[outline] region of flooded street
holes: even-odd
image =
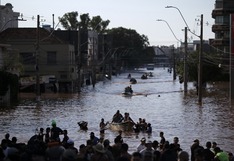
[[[0,120],[1,130],[0,135],[2,139],[8,131],[12,137],[16,136],[19,142],[27,142],[28,139],[35,134],[37,128],[51,126],[51,121],[55,120],[60,128],[68,130],[68,136],[75,141],[76,148],[81,144],[85,143],[89,137],[89,133],[92,131],[99,137],[99,123],[102,117],[107,121],[111,121],[113,115],[118,109],[122,113],[129,112],[132,119],[137,122],[139,117],[146,119],[146,122],[152,123],[153,132],[151,137],[144,133],[137,134],[133,133],[124,133],[123,136],[124,141],[129,144],[130,152],[134,151],[139,143],[143,135],[151,140],[160,140],[159,135],[160,130],[164,132],[166,140],[172,143],[174,135],[179,137],[181,148],[190,152],[190,147],[195,139],[199,139],[201,144],[205,146],[206,141],[216,141],[220,147],[224,150],[230,151],[234,149],[234,110],[228,105],[228,91],[225,85],[213,84],[215,85],[208,85],[208,89],[203,95],[203,104],[201,108],[198,104],[198,98],[192,83],[188,83],[188,93],[185,97],[183,91],[183,84],[180,84],[178,80],[173,81],[173,76],[166,69],[160,68],[155,68],[153,72],[154,77],[144,80],[140,79],[142,74],[149,71],[143,70],[131,72],[132,77],[136,78],[138,83],[131,86],[135,94],[131,97],[123,97],[122,94],[124,88],[129,85],[128,73],[123,73],[117,76],[113,76],[112,80],[98,83],[93,89],[92,86],[84,87],[80,94],[56,94],[52,97],[42,95],[40,104],[38,104],[32,99],[24,97],[17,107],[0,109]],[[104,137],[110,139],[112,145],[117,132],[107,129]],[[88,131],[80,131],[77,121],[88,121]]]

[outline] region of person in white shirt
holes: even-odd
[[[154,159],[154,149],[152,147],[152,142],[151,141],[147,141],[145,145],[145,148],[142,150],[140,152],[144,161],[147,161],[145,160],[149,161],[153,161]]]
[[[141,140],[141,142],[137,147],[137,152],[139,152],[145,148],[146,138],[144,136]]]

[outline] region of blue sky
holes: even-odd
[[[200,27],[198,21],[196,21],[203,13],[204,25],[204,39],[214,38],[214,34],[211,29],[214,21],[211,16],[212,11],[214,8],[215,0],[142,0],[71,0],[35,0],[31,1],[27,0],[0,0],[2,6],[8,3],[12,3],[14,12],[19,12],[23,14],[23,18],[27,20],[19,23],[19,27],[36,27],[36,18],[39,14],[43,22],[40,24],[48,24],[52,25],[52,13],[55,17],[55,24],[58,24],[58,17],[62,17],[65,13],[75,11],[81,14],[89,13],[90,17],[100,15],[103,20],[110,20],[109,28],[118,27],[122,27],[136,30],[139,34],[143,34],[147,36],[151,45],[159,46],[164,45],[173,45],[178,46],[179,42],[174,37],[166,23],[157,21],[157,19],[162,19],[168,22],[169,25],[179,40],[184,41],[184,32],[181,30],[185,28],[185,24],[180,14],[176,9],[170,8],[164,8],[167,6],[174,6],[179,8],[187,23],[191,31],[193,31],[198,35],[200,35]],[[198,40],[198,37],[188,33],[188,38],[192,40]],[[59,28],[63,27],[58,25]]]

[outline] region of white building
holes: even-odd
[[[18,26],[18,18],[20,14],[19,12],[15,12],[12,10],[13,8],[12,4],[8,3],[5,5],[0,5],[0,32],[6,29],[7,28],[17,28]]]

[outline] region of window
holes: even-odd
[[[217,16],[215,19],[215,24],[227,24],[228,26],[229,22],[229,16]]]
[[[35,58],[34,53],[28,52],[22,52],[24,53],[20,53],[20,55],[21,63],[26,65],[35,64],[36,64],[36,56]]]
[[[223,8],[223,1],[220,1],[216,0],[215,8]]]
[[[57,53],[54,51],[49,51],[51,52],[47,52],[47,64],[50,65],[56,65],[57,63],[56,59],[57,57]]]
[[[65,74],[61,74],[60,77],[62,79],[67,79],[67,75]]]

